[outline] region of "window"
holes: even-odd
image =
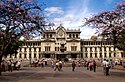
[[[95,47],[95,52],[97,52],[97,47]]]
[[[104,51],[106,51],[106,47],[104,47]]]
[[[100,58],[102,58],[102,54],[100,52]]]
[[[26,54],[24,54],[24,58],[26,58]]]
[[[33,46],[35,46],[35,43],[33,43]]]
[[[69,34],[69,38],[71,38],[71,34]]]
[[[49,36],[50,35],[46,34],[47,38],[49,38]]]
[[[43,38],[45,38],[45,34],[44,33]]]
[[[39,58],[41,58],[41,54],[39,54]]]
[[[60,51],[59,48],[60,47],[55,47],[55,51]]]
[[[71,46],[71,51],[76,51],[77,50],[77,46]]]
[[[122,51],[121,56],[122,58],[125,57],[124,53]]]
[[[45,51],[50,51],[50,46],[45,46]]]
[[[50,34],[50,38],[52,38],[52,34]]]
[[[29,54],[29,58],[31,58],[31,54]]]
[[[114,53],[114,57],[116,57],[116,53]]]
[[[19,48],[20,50],[21,53],[21,48]]]
[[[85,52],[85,57],[88,58],[87,52],[86,54]]]
[[[104,57],[107,57],[105,52]]]
[[[75,38],[75,34],[73,34],[73,38]]]
[[[29,48],[30,53],[31,52],[31,48]]]
[[[41,43],[39,41],[38,45],[39,47]]]
[[[26,52],[26,48],[24,48],[25,53]]]
[[[76,38],[78,38],[78,34],[76,34]]]
[[[100,53],[102,51],[102,47],[99,47]]]
[[[39,53],[41,50],[41,48],[39,48]]]
[[[97,58],[97,53],[95,53],[95,58]]]
[[[109,47],[109,51],[111,51],[111,47]]]
[[[85,52],[87,52],[87,47],[85,47]]]
[[[90,58],[92,58],[92,53],[90,53]]]
[[[111,57],[111,53],[109,53],[109,57]]]
[[[34,54],[34,58],[36,58],[36,54]]]
[[[22,56],[23,55],[19,54],[19,58],[22,58]]]
[[[90,51],[92,52],[92,47],[90,47]]]
[[[36,52],[36,48],[34,48],[34,52]]]

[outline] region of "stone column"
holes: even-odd
[[[90,58],[90,48],[87,48],[88,53],[86,54],[88,54],[88,58]]]

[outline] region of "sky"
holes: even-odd
[[[43,8],[43,11],[47,20],[47,21],[51,22],[55,24],[56,25],[52,27],[55,28],[57,28],[61,23],[63,27],[67,29],[80,29],[81,31],[81,35],[79,36],[83,39],[88,39],[93,35],[97,35],[95,34],[96,30],[97,29],[93,29],[90,27],[84,26],[86,27],[80,27],[83,25],[85,18],[87,18],[91,17],[91,16],[99,13],[99,12],[112,10],[117,7],[116,6],[115,4],[119,2],[121,2],[121,0],[38,0],[39,3],[43,3],[42,2],[45,4]]]

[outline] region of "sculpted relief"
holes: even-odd
[[[58,38],[64,38],[65,36],[65,34],[63,30],[61,29],[60,29],[57,34]]]

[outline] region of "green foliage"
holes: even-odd
[[[121,50],[125,51],[125,32],[124,31],[120,33],[117,35],[117,43],[115,44],[115,48],[116,47],[120,50]]]
[[[125,45],[121,44],[123,43],[119,43],[114,46],[116,47],[120,50],[124,50],[125,52]]]
[[[110,11],[105,11],[93,16],[94,17],[92,17],[88,19],[86,19],[86,21],[84,25],[87,25],[97,29],[97,33],[99,33],[99,35],[100,35],[105,39],[109,41],[112,41],[113,45],[119,49],[121,50],[125,50],[125,1],[122,2],[117,4],[115,9]]]

